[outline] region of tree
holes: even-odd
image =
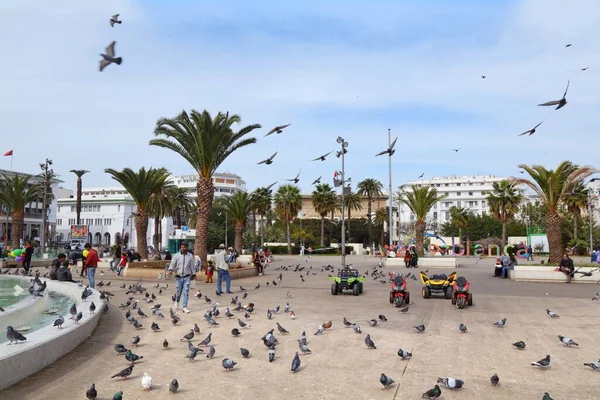
[[[299,187],[289,184],[280,186],[274,197],[275,206],[275,210],[280,219],[285,222],[286,228],[286,235],[288,250],[288,254],[291,254],[291,240],[290,223],[296,216],[302,207],[302,200]]]
[[[567,210],[572,214],[573,218],[573,239],[578,239],[578,219],[582,216],[582,211],[586,209],[588,205],[589,197],[589,191],[580,180],[575,186],[569,195],[565,199],[565,205]]]
[[[520,168],[527,172],[531,179],[519,178],[512,178],[510,181],[517,185],[523,184],[529,187],[538,195],[546,210],[546,231],[548,239],[549,249],[549,263],[560,263],[564,249],[561,234],[561,220],[562,222],[561,207],[567,198],[579,182],[581,182],[589,176],[599,171],[590,166],[579,166],[569,161],[564,161],[554,170],[548,170],[542,166],[538,165],[529,166],[524,164],[519,165]]]
[[[165,168],[150,168],[147,170],[143,167],[136,172],[129,168],[126,168],[121,171],[117,171],[113,169],[105,169],[105,173],[109,174],[116,181],[122,185],[132,198],[136,205],[137,210],[134,214],[134,221],[137,237],[137,250],[143,259],[147,259],[147,235],[150,206],[154,194],[160,193],[168,182],[169,174]]]
[[[514,182],[503,180],[498,182],[493,182],[493,190],[487,197],[490,213],[498,220],[502,223],[502,241],[503,245],[507,245],[507,235],[506,228],[509,221],[512,220],[515,215],[519,210],[520,204],[523,198],[522,194],[518,190]]]
[[[383,186],[381,182],[375,179],[371,178],[367,178],[358,183],[357,187],[358,191],[357,192],[359,196],[367,197],[368,203],[367,217],[368,223],[368,232],[369,240],[368,247],[373,245],[372,229],[373,223],[372,206],[372,202],[374,198],[382,196],[383,194],[382,192]]]
[[[182,224],[182,220],[185,216],[189,215],[194,206],[194,202],[188,195],[189,192],[188,189],[174,186],[169,192],[168,196],[169,198],[169,211],[170,215],[173,219],[177,229],[181,229]]]
[[[462,229],[468,225],[469,218],[469,214],[470,214],[468,210],[462,207],[453,206],[449,209],[451,220],[451,222],[454,227],[458,228],[459,244],[462,239]]]
[[[399,201],[406,204],[415,216],[415,229],[416,249],[419,256],[424,256],[424,244],[425,222],[428,213],[433,206],[439,201],[445,197],[445,195],[439,195],[435,188],[427,186],[420,187],[412,184],[410,192],[403,188],[401,191]]]
[[[69,170],[77,176],[76,190],[76,224],[79,225],[80,223],[81,206],[82,198],[82,176],[91,171],[83,170]]]
[[[311,196],[311,201],[316,212],[320,215],[321,219],[320,247],[324,246],[325,229],[324,229],[325,219],[329,213],[335,210],[337,203],[337,197],[332,187],[327,183],[317,185]]]
[[[252,193],[253,207],[253,213],[257,213],[260,217],[260,222],[258,230],[259,230],[261,238],[262,238],[264,230],[263,219],[266,215],[271,209],[272,202],[271,191],[266,189],[265,187],[259,187]],[[256,226],[254,226],[254,233],[256,233]],[[254,222],[256,225],[256,218],[254,218]]]
[[[154,223],[153,246],[155,250],[158,250],[162,242],[161,237],[162,237],[161,232],[161,220],[166,216],[172,214],[172,204],[171,200],[175,192],[178,188],[168,182],[164,182],[162,187],[152,194],[148,206],[148,215],[154,219]]]
[[[227,214],[230,220],[234,224],[235,230],[235,236],[234,247],[241,255],[243,244],[243,235],[247,224],[248,216],[252,213],[254,204],[251,198],[251,195],[245,192],[236,192],[231,195],[223,197],[218,200],[220,206]]]
[[[198,174],[197,193],[198,203],[196,227],[196,238],[194,246],[194,253],[200,256],[204,266],[207,262],[207,242],[209,217],[214,197],[214,186],[211,178],[219,166],[233,153],[237,150],[248,145],[256,143],[256,138],[244,138],[255,129],[259,129],[262,125],[256,124],[243,127],[237,131],[232,130],[232,125],[241,123],[241,118],[237,115],[224,114],[220,112],[213,118],[208,111],[199,112],[193,109],[190,114],[184,111],[174,118],[162,118],[158,120],[154,132],[155,136],[164,136],[164,138],[150,140],[150,145],[166,148],[180,155],[195,169]]]
[[[384,227],[385,225],[388,221],[388,213],[386,208],[384,207],[380,207],[382,208],[378,208],[375,212],[374,219],[374,225],[381,228],[380,246],[383,246],[384,240]]]
[[[357,211],[362,210],[362,197],[356,193],[344,194],[344,206],[348,216],[347,219],[348,219],[347,224],[348,240],[350,240],[351,234],[351,211]]]
[[[11,232],[13,249],[19,248],[23,232],[23,226],[25,207],[32,202],[37,201],[41,194],[43,186],[38,183],[29,184],[31,176],[20,176],[16,174],[13,176],[6,176],[0,177],[0,201],[8,207],[8,210],[12,210],[12,227]]]

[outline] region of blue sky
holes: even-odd
[[[520,163],[554,166],[566,158],[580,164],[597,164],[594,150],[600,146],[598,112],[600,108],[600,3],[595,0],[427,1],[364,1],[352,0],[288,2],[274,1],[147,1],[106,0],[101,2],[26,0],[6,0],[0,7],[0,47],[11,62],[0,63],[0,112],[3,120],[0,152],[15,150],[13,169],[37,173],[39,163],[49,156],[68,187],[75,187],[70,169],[91,169],[83,184],[87,186],[113,185],[104,168],[164,166],[175,174],[193,173],[183,159],[168,150],[148,146],[156,119],[192,109],[233,112],[241,115],[244,124],[262,123],[257,144],[239,151],[219,169],[240,174],[250,189],[294,177],[302,167],[300,186],[305,193],[318,175],[328,180],[341,165],[333,155],[325,162],[308,161],[337,147],[335,140],[341,134],[350,144],[346,160],[347,173],[354,183],[367,177],[378,178],[387,187],[387,158],[373,155],[387,147],[387,128],[399,139],[393,161],[394,188],[424,172],[426,176],[487,173],[514,176]],[[117,52],[124,60],[121,66],[110,65],[102,74],[97,70],[100,52],[115,39]],[[560,98],[569,79],[571,83],[567,106],[557,111],[536,104]],[[283,134],[262,138],[273,125],[293,123]],[[545,118],[545,122],[533,137],[516,137]],[[272,166],[255,165],[275,151],[280,151]],[[107,18],[119,12],[124,23],[111,29]],[[10,158],[2,157],[0,168],[9,169]]]

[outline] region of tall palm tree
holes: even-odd
[[[524,164],[518,166],[528,173],[532,180],[521,178],[511,178],[511,182],[517,185],[522,184],[526,185],[539,195],[540,199],[546,210],[546,231],[550,250],[549,263],[559,263],[562,257],[563,247],[561,233],[561,221],[562,223],[561,207],[576,185],[588,177],[599,171],[590,166],[579,166],[569,161],[564,161],[554,170],[548,170],[542,166],[538,165],[529,166]]]
[[[329,184],[324,183],[317,185],[311,196],[311,201],[315,210],[321,216],[321,223],[320,246],[324,247],[324,237],[325,231],[324,229],[326,216],[335,209],[337,204],[337,196],[333,189]]]
[[[468,210],[462,207],[452,206],[449,210],[452,224],[458,228],[459,244],[462,239],[462,229],[468,225],[469,218],[469,214]]]
[[[143,166],[137,173],[130,168],[126,168],[121,171],[117,171],[113,169],[105,169],[105,173],[109,174],[116,181],[120,183],[131,196],[136,205],[137,210],[134,215],[135,226],[137,237],[137,250],[143,259],[147,259],[147,235],[150,206],[154,194],[159,193],[168,182],[169,174],[165,168],[149,168],[147,171]]]
[[[20,245],[20,239],[22,239],[25,207],[29,204],[37,200],[42,194],[42,185],[38,183],[29,184],[29,180],[33,177],[29,176],[19,176],[16,174],[13,176],[6,176],[0,177],[0,202],[7,205],[8,209],[12,211],[12,228],[11,232],[12,240],[12,247],[17,249]]]
[[[351,211],[358,211],[362,210],[362,197],[356,193],[344,194],[344,207],[347,212],[348,223],[347,224],[348,239],[350,240],[351,234]]]
[[[175,186],[169,190],[168,196],[170,216],[172,217],[177,228],[177,229],[181,229],[182,223],[182,219],[186,216],[190,214],[190,212],[193,208],[194,203],[192,199],[188,197],[189,191],[188,189]]]
[[[260,217],[260,222],[259,229],[261,236],[261,240],[262,242],[263,231],[264,233],[263,219],[266,215],[271,209],[272,204],[272,200],[271,191],[266,189],[265,187],[260,187],[254,190],[252,195],[253,203],[253,212],[257,213]],[[256,233],[256,226],[255,231]]]
[[[80,223],[81,206],[82,198],[82,176],[91,171],[85,170],[69,170],[77,176],[76,192],[76,224],[79,225]]]
[[[384,240],[384,229],[385,225],[388,221],[388,213],[386,208],[385,207],[381,207],[376,210],[374,216],[374,225],[380,228],[381,229],[380,238],[380,246],[383,246]]]
[[[426,217],[431,208],[439,201],[445,197],[445,195],[439,195],[435,188],[427,186],[420,187],[416,185],[412,185],[410,191],[402,189],[399,200],[403,203],[406,204],[415,216],[415,223],[416,249],[419,256],[424,256],[424,244],[425,222]]]
[[[589,191],[582,182],[578,182],[575,186],[570,195],[565,198],[565,205],[567,209],[573,216],[573,239],[578,239],[578,220],[581,216],[583,210],[585,210],[588,204],[589,195]]]
[[[235,228],[235,236],[234,247],[241,255],[243,244],[243,234],[247,224],[248,217],[252,212],[254,205],[250,194],[243,192],[236,192],[231,195],[222,197],[218,201],[220,206],[225,212],[233,223]]]
[[[302,198],[298,187],[287,183],[286,185],[280,186],[274,196],[275,210],[277,214],[286,225],[286,236],[287,240],[288,254],[291,254],[291,239],[290,224],[291,222],[302,208]]]
[[[372,203],[373,199],[382,196],[383,194],[382,190],[383,186],[381,182],[375,179],[371,178],[366,178],[358,183],[357,187],[357,191],[358,195],[362,196],[367,198],[368,202],[367,218],[368,222],[368,235],[369,241],[368,245],[372,246],[373,243],[372,230],[373,223],[372,218],[373,218],[372,211]]]
[[[487,199],[490,212],[496,219],[502,223],[502,241],[503,245],[507,245],[507,223],[515,216],[519,209],[520,204],[523,198],[516,185],[513,181],[503,180],[498,182],[493,182],[493,191],[488,194]]]
[[[214,198],[214,186],[211,178],[219,166],[236,150],[245,146],[256,143],[256,138],[243,138],[257,128],[261,128],[260,124],[255,124],[243,127],[237,131],[232,130],[233,125],[242,123],[239,115],[220,112],[213,118],[208,111],[199,112],[193,109],[190,114],[184,111],[174,118],[162,118],[157,121],[154,132],[155,136],[164,136],[164,138],[150,140],[150,145],[158,146],[169,149],[181,155],[196,171],[199,175],[197,189],[198,205],[196,227],[196,237],[194,249],[195,254],[200,255],[203,264],[207,264],[207,243],[209,218]]]
[[[177,187],[166,181],[164,182],[162,187],[152,194],[148,207],[148,216],[154,219],[154,223],[153,246],[155,250],[158,250],[162,241],[162,234],[161,236],[162,229],[161,222],[164,217],[172,214],[172,204],[171,199]]]

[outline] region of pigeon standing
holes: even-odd
[[[87,389],[86,395],[87,399],[94,400],[97,398],[97,391],[95,387],[95,386],[94,382],[88,390]]]
[[[501,328],[505,327],[506,323],[506,318],[502,318],[504,319],[498,321],[494,323],[494,326],[496,326],[500,328]]]
[[[242,354],[243,358],[249,358],[250,353],[249,350],[248,350],[244,348],[240,348],[241,356]]]
[[[378,317],[380,321],[385,322],[389,321],[388,320],[385,315],[381,314]]]
[[[177,380],[178,379],[174,379],[170,382],[169,386],[169,390],[171,393],[175,393],[177,392],[179,388],[179,384]]]
[[[276,349],[275,346],[273,346],[269,349],[269,353],[268,356],[269,362],[273,362],[275,358],[276,353]]]
[[[551,318],[559,318],[559,315],[552,311],[548,309],[546,309],[547,315]]]
[[[123,22],[119,20],[119,14],[115,14],[110,18],[109,22],[112,28],[113,26],[114,28],[114,24],[120,24]]]
[[[388,389],[395,383],[393,379],[390,378],[383,373],[382,372],[380,378],[380,382],[383,386],[383,390]]]
[[[191,329],[190,332],[183,336],[180,340],[181,341],[188,341],[192,340],[195,334],[193,329]]]
[[[147,391],[151,390],[153,383],[153,378],[146,372],[144,372],[144,374],[142,378],[142,386],[145,391]]]
[[[89,307],[89,310],[90,314],[94,314],[96,309],[95,303],[92,301]]]
[[[64,322],[64,318],[61,316],[57,319],[56,319],[53,326],[58,328],[61,329]]]
[[[542,400],[553,400],[553,399],[549,394],[548,392],[545,392],[543,398],[542,396]]]
[[[135,365],[132,363],[131,365],[112,376],[111,377],[111,378],[120,377],[124,379],[127,379],[131,374]]]
[[[459,328],[460,332],[465,333],[469,332],[468,331],[467,326],[463,323],[462,322],[459,326]]]
[[[493,387],[497,387],[499,383],[500,379],[496,373],[494,373],[494,374],[490,379],[490,381]]]
[[[376,349],[376,347],[370,336],[370,334],[367,334],[364,341],[368,349]]]
[[[292,372],[296,372],[299,370],[301,363],[298,352],[297,351],[291,365],[291,370]]]
[[[288,331],[284,328],[281,326],[279,322],[277,322],[277,327],[278,331],[282,334],[289,334],[289,331]]]
[[[222,364],[223,368],[227,371],[231,371],[235,366],[237,363],[234,361],[228,358],[224,358],[226,359],[223,359]]]
[[[514,343],[513,342],[513,346],[518,349],[520,350],[524,350],[526,347],[526,343],[523,341],[519,341]]]
[[[200,342],[198,346],[206,346],[211,342],[212,336],[212,332],[201,342]]]
[[[423,392],[422,398],[431,399],[438,399],[441,395],[441,388],[436,384],[433,388],[424,393]]]
[[[532,362],[531,364],[532,366],[536,366],[542,368],[546,368],[550,366],[550,355],[547,355],[546,357],[536,362]]]
[[[20,341],[25,341],[26,339],[27,338],[20,333],[14,330],[13,326],[8,326],[7,329],[7,339],[11,342],[8,344],[12,344],[13,342],[17,343]]]
[[[104,54],[101,53],[102,60],[100,62],[100,72],[102,72],[104,68],[113,63],[118,64],[116,65],[121,65],[122,61],[122,57],[115,57],[115,49],[116,41],[112,41],[106,49]]]
[[[574,346],[578,347],[579,345],[571,339],[567,337],[561,336],[563,335],[558,335],[559,340],[564,344],[569,347]]]
[[[169,345],[169,344],[166,338],[165,338],[162,344],[163,345],[163,349],[168,349]]]
[[[589,363],[585,363],[582,365],[592,368],[593,370],[600,371],[600,360]]]
[[[425,325],[422,323],[413,327],[418,333],[423,333],[425,330]]]
[[[441,383],[442,384],[446,387],[450,389],[460,389],[464,385],[464,381],[458,379],[450,378],[452,377],[448,377],[446,378],[438,378],[437,383]]]
[[[132,337],[131,342],[133,344],[137,347],[137,346],[141,339],[139,335],[134,336],[136,337]]]
[[[301,341],[303,340],[298,340],[299,347],[303,355],[304,354],[310,354],[312,353],[310,349],[308,348],[306,344]]]
[[[398,356],[401,357],[402,360],[406,360],[411,358],[412,357],[412,353],[404,350],[403,349],[399,349],[397,353]]]
[[[596,292],[594,296],[592,298],[593,301],[595,301],[599,300],[600,296],[600,292]]]

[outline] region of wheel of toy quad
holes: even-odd
[[[360,289],[358,284],[355,284],[353,287],[353,293],[356,297],[357,296],[360,294]]]
[[[399,296],[394,299],[393,303],[396,308],[398,308],[402,306],[404,298],[401,296]]]
[[[389,296],[389,300],[390,304],[394,304],[394,296],[393,292],[390,292]]]
[[[338,286],[335,282],[331,287],[331,291],[332,295],[337,295],[338,293]]]
[[[361,282],[362,283],[358,283],[360,295],[361,294],[363,293],[363,283]]]
[[[445,297],[447,299],[451,299],[453,294],[453,290],[452,286],[450,286],[446,288]]]
[[[422,288],[422,294],[423,298],[427,299],[431,297],[431,292],[429,287],[426,286]]]
[[[456,307],[459,309],[463,309],[466,303],[466,298],[461,296],[456,301]]]
[[[473,299],[472,294],[469,294],[468,297],[468,305],[471,306],[473,305]]]
[[[451,301],[452,305],[455,305],[457,301],[456,296],[453,295],[451,298]]]
[[[410,303],[410,293],[407,292],[404,297],[404,300],[405,304],[409,305]]]

